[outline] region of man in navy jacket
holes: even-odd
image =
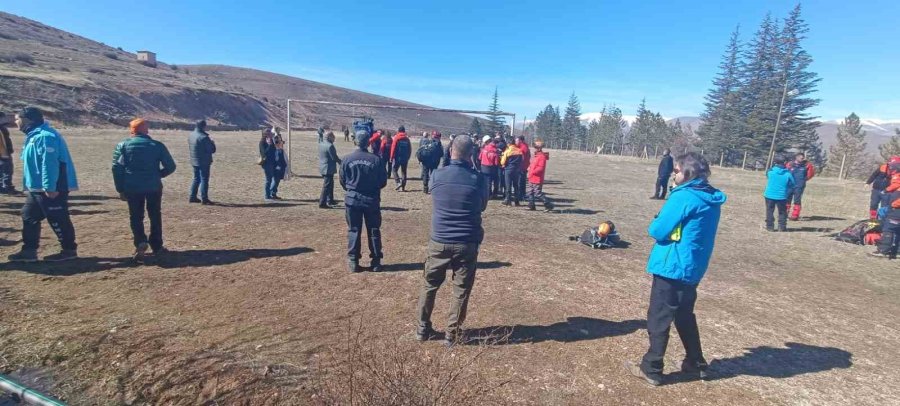
[[[366,228],[371,261],[371,270],[378,273],[381,269],[382,249],[382,238],[380,228],[382,220],[380,204],[381,189],[387,185],[387,174],[384,170],[384,165],[380,157],[368,152],[367,148],[371,134],[368,129],[360,129],[355,132],[358,143],[358,150],[343,158],[340,173],[340,183],[345,192],[345,213],[348,226],[348,252],[349,268],[351,272],[359,272],[363,270],[359,265],[359,260],[361,256],[361,231],[364,220]]]
[[[479,248],[484,236],[481,214],[487,207],[489,192],[485,178],[473,169],[472,154],[474,144],[468,136],[460,135],[455,138],[450,149],[452,154],[450,165],[435,171],[431,188],[433,199],[432,230],[427,249],[428,257],[425,265],[424,282],[418,302],[418,319],[416,336],[419,341],[429,340],[436,335],[431,323],[431,316],[437,291],[444,281],[448,269],[452,270],[453,298],[445,339],[447,346],[452,345],[460,338],[462,325],[466,317],[467,305],[475,277]]]
[[[663,200],[666,196],[668,183],[674,169],[673,160],[670,151],[667,147],[664,151],[663,156],[659,164],[658,171],[658,176],[654,194],[650,199]]]

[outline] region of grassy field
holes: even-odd
[[[651,199],[656,162],[551,150],[547,190],[558,203],[559,213],[530,212],[493,203],[484,215],[486,235],[466,325],[477,336],[498,336],[488,344],[443,348],[438,342],[414,343],[415,308],[430,221],[430,202],[415,180],[407,193],[383,191],[386,273],[349,274],[345,268],[346,242],[343,210],[319,210],[315,204],[320,188],[312,134],[300,134],[293,170],[300,176],[282,184],[282,204],[263,204],[262,171],[255,164],[257,133],[213,133],[219,149],[212,172],[211,197],[221,205],[206,207],[186,203],[191,174],[187,158],[187,133],[161,132],[153,135],[168,145],[180,167],[165,183],[164,226],[169,255],[143,267],[130,264],[131,244],[126,205],[116,198],[109,170],[112,150],[125,131],[74,129],[65,131],[83,187],[71,200],[82,260],[62,265],[0,265],[0,369],[75,404],[326,404],[333,396],[383,391],[390,384],[402,384],[405,399],[434,396],[446,382],[441,404],[646,404],[701,405],[805,404],[879,405],[900,403],[898,263],[866,256],[871,249],[833,241],[828,235],[867,215],[868,189],[863,185],[815,177],[808,186],[802,221],[789,224],[793,233],[765,233],[763,226],[763,173],[714,168],[712,183],[728,194],[711,269],[699,289],[697,312],[706,356],[712,363],[712,382],[684,382],[653,388],[623,374],[622,361],[639,359],[648,344],[644,324],[650,281],[644,269],[651,244],[645,229],[662,204]],[[614,221],[630,248],[595,251],[566,238],[607,219]],[[0,197],[0,254],[4,258],[18,248],[21,198]],[[449,294],[446,287],[439,292],[435,325],[443,330]],[[667,370],[676,369],[684,352],[674,336],[667,357]],[[41,248],[45,255],[58,247],[46,226]],[[352,145],[337,141],[340,155],[350,152]]]

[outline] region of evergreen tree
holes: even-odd
[[[884,161],[888,161],[892,156],[896,156],[900,155],[900,128],[895,129],[896,135],[892,136],[887,142],[878,146],[880,154]]]
[[[535,133],[535,137],[540,138],[549,143],[551,142],[558,143],[560,139],[561,122],[558,109],[548,104],[536,117],[534,123]]]
[[[565,111],[565,115],[562,122],[562,138],[570,148],[577,149],[581,149],[584,145],[586,133],[584,128],[581,124],[580,119],[581,112],[579,103],[577,97],[573,92],[570,97]]]
[[[470,125],[468,132],[473,135],[484,135],[481,123],[478,119],[479,118],[473,118],[473,120],[471,124]]]
[[[731,144],[737,149],[748,151],[752,157],[766,161],[781,99],[783,85],[776,70],[777,61],[780,60],[778,53],[778,23],[772,19],[771,15],[766,15],[749,47],[745,50],[741,64],[741,85],[740,92],[741,114],[745,119],[743,131],[733,137]],[[779,151],[784,150],[784,144],[780,144]]]
[[[815,116],[811,116],[808,110],[819,104],[820,100],[811,96],[815,91],[820,79],[816,73],[809,70],[812,60],[811,56],[804,50],[801,44],[809,30],[808,25],[801,16],[801,5],[797,4],[784,22],[778,41],[780,62],[778,66],[782,90],[786,89],[782,118],[776,143],[783,149],[791,149],[805,152],[811,161],[820,165],[824,158],[821,149],[821,145],[816,129],[820,124]]]
[[[646,100],[642,99],[641,103],[638,108],[635,121],[630,129],[628,133],[628,142],[632,147],[635,152],[641,150],[646,146],[653,143],[655,138],[656,129],[655,114],[646,108]]]
[[[740,59],[742,52],[742,45],[739,39],[739,25],[732,33],[722,61],[719,66],[720,72],[713,81],[713,87],[706,96],[705,109],[701,116],[702,122],[697,132],[702,141],[705,150],[717,155],[731,147],[733,148],[736,140],[743,132],[743,119],[741,115],[741,82]],[[682,143],[686,143],[686,139],[681,139]],[[680,133],[676,138],[681,137]]]
[[[837,143],[829,148],[829,154],[830,158],[829,163],[826,167],[826,171],[832,174],[839,174],[842,162],[844,165],[844,177],[851,177],[865,176],[870,166],[869,158],[865,152],[866,146],[865,138],[866,132],[862,130],[862,126],[859,118],[855,113],[851,113],[844,120],[838,128],[837,139]]]
[[[498,91],[496,87],[493,95],[491,104],[489,105],[487,117],[489,122],[487,128],[488,131],[492,136],[498,132],[502,135],[506,135],[509,134],[509,130],[506,124],[504,116],[497,114],[500,112],[498,100]]]
[[[588,137],[591,142],[599,146],[602,144],[607,151],[619,151],[624,143],[625,131],[627,123],[622,117],[622,111],[614,105],[603,107],[599,120],[592,120],[588,129]]]

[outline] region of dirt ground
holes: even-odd
[[[125,131],[65,129],[82,187],[71,200],[81,259],[61,265],[5,263],[5,257],[19,248],[21,198],[0,197],[0,345],[0,370],[75,404],[306,404],[316,400],[313,388],[321,366],[347,342],[348,326],[362,326],[363,339],[428,359],[448,353],[438,342],[413,343],[414,315],[430,222],[430,202],[415,179],[409,192],[383,191],[386,273],[349,274],[345,267],[346,245],[344,211],[316,208],[320,187],[312,134],[297,135],[294,170],[299,176],[282,184],[282,204],[263,204],[261,169],[254,165],[257,133],[213,133],[219,149],[212,172],[211,196],[220,206],[189,205],[186,196],[192,173],[187,158],[187,133],[159,132],[154,135],[168,145],[180,167],[165,183],[164,216],[166,246],[173,252],[149,265],[137,266],[127,261],[132,249],[126,205],[116,198],[109,170],[112,150]],[[897,324],[900,263],[868,257],[869,248],[835,242],[826,236],[867,215],[868,189],[863,185],[816,177],[808,186],[802,221],[789,224],[793,232],[772,234],[763,231],[763,173],[714,168],[712,183],[728,194],[712,265],[699,289],[697,309],[702,341],[715,378],[708,382],[681,382],[654,388],[623,374],[622,361],[639,359],[648,344],[644,327],[650,280],[644,269],[652,242],[644,231],[662,203],[649,200],[655,178],[656,162],[551,150],[546,189],[558,203],[559,213],[530,212],[492,202],[484,216],[486,233],[466,327],[478,333],[510,331],[510,340],[488,347],[473,366],[489,384],[504,384],[492,393],[495,404],[653,404],[720,405],[724,404],[879,405],[900,403],[900,331]],[[595,251],[567,239],[604,219],[614,221],[630,248]],[[674,331],[667,357],[667,370],[674,372],[684,353]],[[440,290],[434,324],[444,328],[450,289]],[[42,255],[59,249],[47,226],[43,228]],[[449,354],[463,358],[485,349],[479,346],[456,346]],[[341,156],[353,146],[338,139]]]

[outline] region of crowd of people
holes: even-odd
[[[445,148],[439,131],[424,134],[414,155],[422,167],[423,190],[432,200],[431,230],[417,308],[416,337],[420,342],[442,337],[448,347],[465,341],[464,322],[477,271],[477,259],[484,236],[481,217],[491,199],[502,199],[503,206],[526,204],[534,211],[539,200],[549,212],[554,205],[542,190],[549,156],[539,139],[528,145],[523,137],[452,135]],[[647,315],[649,348],[639,363],[625,362],[627,372],[655,386],[663,383],[663,363],[672,323],[677,329],[686,353],[680,370],[704,378],[709,365],[703,356],[694,308],[698,286],[709,266],[725,194],[709,184],[710,165],[701,155],[692,152],[673,158],[667,149],[660,164],[653,198],[666,200],[647,231],[655,242],[645,270],[653,276]],[[415,151],[402,125],[393,136],[384,131],[377,131],[369,125],[354,128],[355,151],[341,158],[336,152],[334,133],[319,129],[318,159],[323,185],[318,207],[329,210],[339,207],[334,197],[334,175],[338,175],[343,190],[349,272],[383,271],[381,192],[393,176],[397,191],[406,191],[408,165]],[[40,109],[28,106],[15,116],[15,124],[26,136],[21,153],[25,202],[22,211],[22,249],[9,257],[9,261],[36,262],[42,222],[46,219],[60,242],[61,252],[44,257],[47,262],[77,259],[75,232],[68,210],[69,193],[79,189],[75,168],[64,137],[46,122]],[[150,137],[148,121],[137,118],[130,123],[130,136],[114,147],[111,175],[116,189],[129,208],[135,260],[142,261],[149,250],[155,255],[165,254],[161,211],[163,179],[176,171],[176,164],[165,144]],[[799,218],[803,189],[815,171],[801,153],[789,160],[780,157],[769,172],[766,193],[766,229],[785,231],[788,218]],[[217,145],[206,131],[206,121],[199,121],[187,139],[193,173],[189,202],[209,205],[210,171]],[[278,200],[278,186],[288,170],[284,142],[276,127],[261,131],[258,162],[265,177],[264,198],[268,201]],[[896,237],[900,216],[900,157],[882,165],[869,181],[880,199],[876,208],[873,190],[873,216],[882,211]],[[453,291],[446,331],[441,336],[431,322],[437,292],[449,274]],[[1,168],[10,177],[12,148],[8,133],[4,133],[0,153]],[[368,240],[370,266],[361,266],[363,227]],[[144,233],[145,212],[150,221],[150,236]],[[773,213],[777,208],[779,214],[777,230]],[[674,188],[668,189],[669,177],[674,177]],[[12,186],[4,184],[4,191],[11,193]],[[894,254],[898,238],[892,237]]]

